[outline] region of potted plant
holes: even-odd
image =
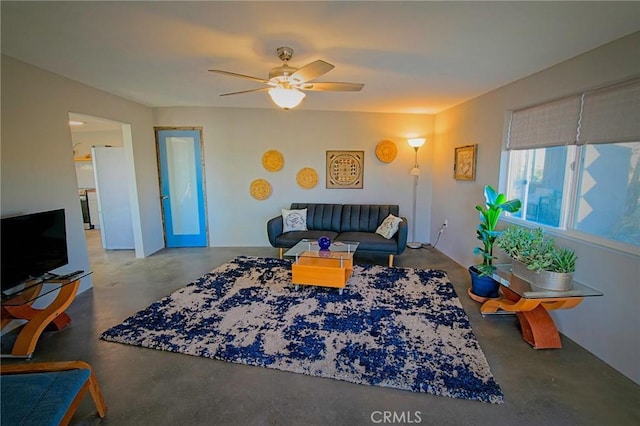
[[[530,229],[517,226],[510,226],[496,239],[496,245],[512,258],[512,273],[537,287],[549,290],[564,291],[570,289],[576,265],[577,257],[573,250],[557,247],[553,238],[545,235],[542,228]]]
[[[494,270],[493,261],[495,258],[493,254],[493,249],[496,239],[501,233],[495,229],[502,212],[514,213],[520,210],[521,206],[521,201],[517,199],[512,200],[508,200],[504,194],[498,193],[489,185],[484,187],[485,205],[478,205],[474,208],[479,212],[480,222],[476,231],[477,239],[481,241],[482,245],[474,248],[474,254],[482,255],[482,263],[469,267],[472,282],[471,293],[482,298],[492,298],[498,296],[499,283],[494,280],[491,276]]]

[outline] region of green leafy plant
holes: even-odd
[[[575,272],[577,256],[573,250],[568,249],[564,248],[560,248],[555,250],[553,258],[553,262],[551,266],[551,271],[561,273],[568,273]]]
[[[532,229],[525,228],[518,226],[508,226],[496,240],[496,245],[501,249],[510,257],[525,264],[528,269],[537,272],[545,271],[565,273],[574,272],[576,263],[577,257],[574,251],[569,249],[556,247],[554,239],[545,235],[542,228]]]
[[[491,274],[495,268],[493,265],[494,256],[493,251],[494,244],[501,232],[495,229],[502,212],[514,213],[520,210],[521,206],[521,201],[517,199],[509,200],[503,193],[498,193],[489,185],[484,187],[485,205],[478,205],[474,208],[479,212],[480,222],[476,231],[477,239],[482,242],[482,246],[474,248],[474,253],[482,256],[482,264],[475,266],[482,276],[486,276]]]

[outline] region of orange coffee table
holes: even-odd
[[[292,281],[296,289],[301,285],[311,285],[338,288],[341,295],[352,272],[353,266],[353,256],[359,244],[358,242],[346,241],[332,242],[328,250],[321,250],[316,240],[303,239],[285,253],[284,256],[295,258],[292,268]]]

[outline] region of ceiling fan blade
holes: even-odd
[[[259,92],[266,91],[270,89],[270,87],[267,87],[263,88],[251,89],[242,91],[226,93],[219,95],[221,96],[225,96],[241,94],[255,92]]]
[[[312,82],[308,83],[301,84],[297,86],[299,89],[313,91],[361,91],[365,84],[355,83],[333,82]]]
[[[250,76],[232,72],[220,70],[211,69],[208,71],[212,72],[227,75],[229,76],[242,78],[247,79],[266,84],[269,84],[269,80],[268,80],[261,78]]]
[[[299,84],[304,83],[320,76],[330,71],[335,67],[333,65],[321,60],[317,60],[313,62],[306,65],[299,69],[290,76],[289,81],[293,84]]]

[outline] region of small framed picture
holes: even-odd
[[[475,181],[476,165],[477,143],[476,145],[470,145],[458,147],[455,148],[454,165],[454,179],[459,180]]]

